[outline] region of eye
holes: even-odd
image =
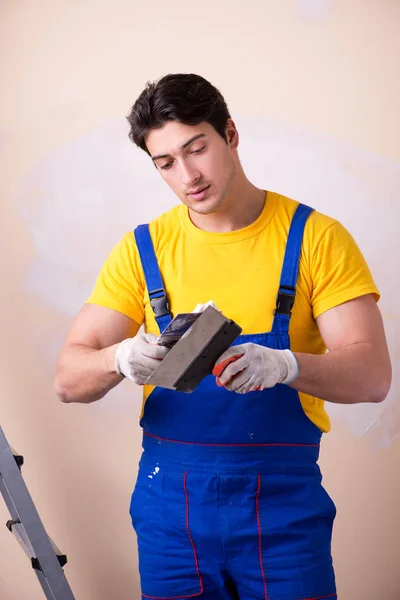
[[[204,146],[200,148],[191,152],[191,154],[200,154],[205,148],[205,146]]]
[[[166,170],[170,169],[173,163],[172,161],[169,162],[159,167],[162,170]]]

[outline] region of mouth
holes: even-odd
[[[210,185],[207,186],[203,187],[202,187],[192,191],[187,194],[190,198],[196,201],[203,200],[207,195]]]

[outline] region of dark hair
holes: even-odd
[[[197,125],[203,122],[208,122],[226,142],[226,125],[230,115],[227,105],[221,93],[209,82],[201,76],[194,74],[168,74],[156,82],[148,82],[146,87],[135,102],[127,119],[131,127],[129,137],[134,143],[145,151],[149,153],[145,143],[145,136],[151,129],[160,128],[168,121],[172,120],[188,125]]]

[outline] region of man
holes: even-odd
[[[59,358],[55,386],[62,401],[88,403],[100,399],[125,376],[141,386],[168,352],[155,341],[174,314],[192,311],[198,304],[212,300],[223,313],[241,326],[244,334],[218,360],[213,371],[191,395],[145,385],[141,422],[144,448],[130,510],[138,538],[142,598],[170,599],[199,597],[209,600],[298,600],[337,597],[330,548],[335,506],[322,486],[317,462],[321,435],[331,427],[322,400],[345,404],[382,401],[390,390],[391,368],[381,317],[376,304],[379,294],[362,254],[349,233],[338,222],[288,198],[257,188],[246,177],[238,156],[239,135],[220,91],[198,75],[169,75],[145,88],[129,113],[130,139],[149,154],[157,170],[182,203],[175,208],[123,237],[105,261],[91,296],[75,320]],[[146,333],[136,333],[143,323]]]

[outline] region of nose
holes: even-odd
[[[191,188],[195,184],[201,179],[201,175],[198,169],[191,165],[189,161],[182,161],[181,165],[182,179],[183,183],[186,188]]]

